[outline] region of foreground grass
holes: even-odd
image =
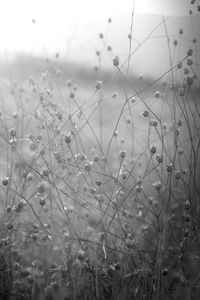
[[[140,78],[137,85],[130,79],[129,72],[132,49],[131,39],[129,39],[129,53],[126,65],[112,54],[114,75],[118,77],[117,90],[113,90],[112,77],[105,84],[101,74],[101,64],[95,68],[95,76],[99,81],[92,83],[90,88],[80,88],[72,81],[66,79],[60,70],[48,70],[39,76],[28,78],[22,87],[19,83],[10,82],[10,89],[2,93],[1,136],[1,207],[0,238],[0,299],[183,299],[200,299],[199,242],[200,197],[199,176],[200,120],[199,91],[199,79],[194,70],[193,63],[195,53],[191,49],[177,62],[169,50],[171,66],[162,77],[155,81],[147,82]],[[174,82],[176,75],[184,79],[178,83]],[[11,96],[13,105],[6,104]],[[97,51],[97,59],[102,54]]]

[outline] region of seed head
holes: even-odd
[[[85,161],[87,157],[87,156],[81,153],[79,156],[79,157],[81,161]]]
[[[193,52],[194,51],[190,48],[187,53],[188,56],[192,56]]]
[[[156,146],[154,145],[153,144],[150,148],[150,152],[153,154],[157,153],[156,152]]]
[[[188,86],[192,86],[193,84],[193,78],[189,76],[187,78],[187,82]]]
[[[149,112],[145,110],[146,111],[144,111],[140,114],[144,117],[148,117],[149,116]]]
[[[74,212],[74,207],[71,205],[67,207],[66,212],[70,214]]]
[[[85,257],[85,253],[81,248],[78,252],[77,258],[81,261],[83,261]]]
[[[150,120],[150,125],[154,127],[157,127],[158,124],[157,120]]]
[[[97,186],[101,187],[102,186],[102,182],[98,180],[97,179],[96,184]]]
[[[9,177],[5,177],[7,178],[2,179],[2,183],[4,186],[8,186],[9,182]]]
[[[162,270],[162,274],[163,276],[167,276],[168,274],[168,269],[166,268]]]
[[[191,221],[191,219],[190,215],[187,215],[185,218],[185,220],[187,223]]]
[[[11,213],[12,209],[10,206],[6,206],[8,207],[6,209],[7,213]]]
[[[191,59],[187,59],[187,65],[191,66],[193,64],[193,60]]]
[[[177,170],[175,173],[175,177],[178,181],[181,177],[181,173],[180,170]]]
[[[173,164],[171,163],[167,165],[167,172],[171,173],[173,169]]]
[[[136,102],[136,98],[135,97],[131,97],[131,99],[130,99],[132,103],[135,103]]]
[[[30,173],[28,173],[27,177],[27,181],[32,181],[33,179],[33,175]]]
[[[36,151],[37,147],[36,143],[32,141],[31,141],[29,145],[29,149],[32,151]]]
[[[161,154],[156,154],[156,159],[158,163],[162,163],[163,161],[163,155]]]
[[[184,204],[184,209],[186,210],[190,210],[191,205],[190,204],[189,200],[186,200]]]
[[[177,123],[178,127],[181,127],[182,125],[182,120],[180,119]]]
[[[70,95],[70,98],[74,99],[75,97],[75,93],[72,91],[71,90],[69,97]]]
[[[189,232],[187,228],[184,230],[183,236],[184,234],[184,238],[187,238],[189,236]]]
[[[101,55],[100,51],[97,50],[96,52],[96,56],[100,56]]]
[[[183,87],[179,89],[179,94],[182,98],[185,94],[185,87],[184,89]]]
[[[113,135],[115,137],[119,136],[118,135],[118,131],[115,131]]]
[[[50,174],[49,169],[46,168],[42,170],[42,176],[47,176],[45,177],[49,176],[49,172]]]
[[[119,263],[116,263],[115,262],[114,267],[116,271],[120,270],[120,264]]]
[[[135,187],[135,191],[138,193],[142,191],[142,185],[136,185]]]
[[[186,170],[188,169],[183,169],[182,173],[184,174],[182,175],[186,175],[188,171]]]
[[[153,185],[158,192],[161,188],[161,186],[162,186],[160,181],[156,181],[158,182],[153,183]]]
[[[40,197],[39,199],[39,203],[42,207],[43,206],[46,204],[46,200],[45,197]]]
[[[115,93],[112,93],[112,98],[116,98],[118,93],[117,92],[113,92]]]
[[[89,172],[91,171],[91,164],[90,163],[86,163],[84,168],[85,168],[86,171]]]
[[[92,187],[90,188],[90,192],[93,196],[96,192],[96,189]]]
[[[142,81],[144,76],[143,75],[141,72],[138,77],[139,80]]]
[[[155,97],[158,98],[160,97],[160,92],[158,91],[155,92]]]
[[[44,183],[43,182],[39,184],[37,188],[37,192],[40,194],[44,194],[46,189],[46,187]]]
[[[184,34],[183,33],[183,29],[180,29],[179,32],[180,35]]]
[[[119,57],[117,55],[114,59],[113,57],[113,65],[116,67],[120,66],[119,65]]]
[[[95,87],[97,90],[101,89],[102,85],[102,81],[96,81]]]
[[[71,134],[70,133],[66,135],[65,138],[65,143],[70,144],[71,142]]]
[[[98,155],[95,155],[94,157],[94,161],[97,162],[99,161],[99,159]]]
[[[182,67],[182,62],[179,62],[177,66],[178,69],[181,69]]]
[[[9,129],[9,133],[11,137],[15,137],[16,135],[16,130],[14,128],[10,128],[12,129]]]
[[[178,151],[179,155],[182,155],[183,153],[183,149],[180,148]]]
[[[176,136],[179,136],[180,132],[181,131],[177,128],[176,127],[175,132]]]
[[[13,119],[18,119],[18,114],[19,113],[15,112],[13,114]]]
[[[125,150],[121,150],[119,154],[120,154],[120,158],[123,159],[126,157],[126,151]]]
[[[148,204],[150,205],[154,204],[153,203],[154,198],[149,196],[148,199]]]
[[[174,42],[174,46],[177,46],[178,42],[175,38]]]
[[[67,80],[65,84],[66,84],[69,89],[72,85],[72,80],[70,79],[68,80]]]

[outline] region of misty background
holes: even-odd
[[[35,57],[48,58],[55,57],[55,53],[59,53],[60,60],[88,67],[98,64],[98,60],[95,54],[98,49],[102,54],[101,63],[105,70],[112,68],[112,57],[118,54],[121,63],[127,59],[129,44],[128,36],[130,32],[131,16],[134,1],[130,0],[106,1],[87,0],[83,1],[77,0],[41,0],[9,0],[1,1],[0,20],[0,56],[2,65],[9,64],[17,57],[25,55],[31,58]],[[131,69],[136,74],[144,74],[144,76],[157,77],[170,68],[169,59],[169,51],[167,42],[166,29],[170,40],[171,53],[175,63],[184,58],[191,43],[195,38],[197,42],[194,46],[196,60],[195,65],[198,70],[199,61],[200,19],[198,12],[199,0],[192,6],[189,0],[135,0],[132,39],[132,51],[140,46],[131,59]],[[99,33],[104,33],[104,44],[99,38]],[[107,46],[112,46],[112,52],[105,51]],[[174,40],[178,40],[178,47],[173,47]],[[183,29],[183,35],[179,34],[179,29]],[[108,23],[110,17],[112,22]]]

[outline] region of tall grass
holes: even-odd
[[[107,42],[108,36],[101,33],[99,37],[102,42],[102,51],[97,50],[96,54],[98,63],[94,71],[96,82],[92,80],[93,87],[86,91],[81,91],[72,80],[67,80],[59,69],[46,71],[39,77],[27,79],[24,86],[10,81],[13,106],[8,108],[6,104],[8,92],[2,95],[1,132],[1,207],[0,238],[0,299],[175,299],[200,299],[199,243],[200,196],[199,173],[200,130],[199,80],[195,58],[198,54],[194,47],[196,41],[191,36],[191,47],[183,58],[176,49],[181,46],[183,35],[181,31],[176,41],[168,35],[167,20],[163,19],[159,25],[164,27],[167,47],[169,51],[169,69],[156,80],[146,82],[141,74],[138,80],[131,76],[131,63],[135,53],[150,38],[157,27],[135,48],[132,33],[134,21],[134,4],[133,6],[129,36],[127,61],[122,62]],[[113,74],[105,83],[101,64],[102,52],[113,62]],[[118,77],[116,90],[111,91]],[[112,26],[112,20],[108,19],[108,26]]]

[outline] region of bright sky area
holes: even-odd
[[[43,47],[52,47],[54,43],[62,44],[62,40],[64,36],[72,38],[76,30],[82,26],[87,26],[90,21],[99,20],[105,23],[105,19],[116,14],[126,14],[130,13],[133,5],[133,0],[66,0],[5,0],[7,1],[0,0],[0,50],[17,51],[23,50],[30,51],[37,44],[43,45]],[[187,14],[190,1],[186,0],[135,0],[135,13],[145,13],[170,14]],[[35,19],[36,23],[32,24],[32,19]]]
[[[89,62],[90,58],[95,56],[95,51],[99,44],[98,33],[106,31],[107,21],[109,17],[113,18],[112,29],[109,33],[109,43],[111,43],[116,54],[122,55],[122,51],[127,56],[128,42],[127,36],[130,26],[130,21],[134,0],[0,0],[0,56],[7,59],[15,52],[19,53],[25,52],[29,55],[34,55],[38,54],[47,57],[53,55],[57,52],[60,52],[62,57],[79,62]],[[135,15],[150,13],[160,15],[159,21],[162,20],[162,15],[188,15],[189,11],[191,7],[190,0],[135,0]],[[139,27],[138,34],[143,36],[149,33],[152,24],[148,23],[148,19],[146,17],[144,22]],[[143,67],[149,65],[150,72],[154,64],[144,60],[144,57],[138,57],[138,64],[144,68],[141,72],[149,70]],[[155,57],[155,46],[149,44],[148,49],[152,48]],[[162,63],[163,69],[167,67],[163,63],[164,51],[163,56],[159,58]],[[147,60],[145,49],[141,49],[145,55]]]

